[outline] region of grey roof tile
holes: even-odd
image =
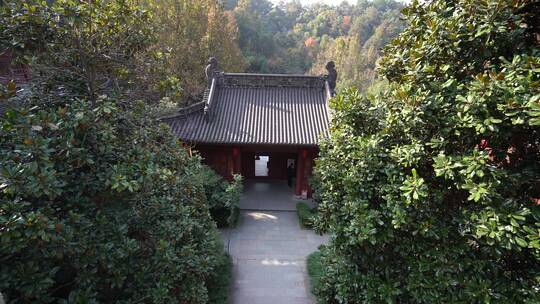
[[[203,107],[199,105],[182,111],[177,115],[162,119],[171,126],[172,131],[183,141],[197,143],[236,144],[268,144],[291,145],[317,145],[321,136],[326,136],[328,131],[330,116],[328,105],[328,92],[324,78],[311,76],[254,74],[219,74],[208,118],[204,115]]]

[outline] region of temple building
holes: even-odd
[[[163,119],[180,139],[201,154],[203,161],[228,180],[235,174],[240,174],[246,179],[267,179],[289,181],[294,177],[294,185],[290,185],[297,196],[307,197],[311,195],[309,181],[317,154],[319,141],[328,134],[330,115],[328,103],[333,93],[337,76],[332,62],[327,65],[329,76],[227,73],[217,71],[217,61],[212,57],[206,70],[208,85],[202,101],[182,109],[176,114]]]

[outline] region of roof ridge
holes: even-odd
[[[203,111],[205,105],[205,101],[201,101],[187,106],[181,107],[178,109],[177,113],[169,115],[159,118],[159,120],[167,120],[183,116],[185,116],[198,111]]]
[[[225,76],[245,76],[266,77],[281,77],[302,78],[307,78],[324,79],[326,75],[314,75],[294,74],[285,74],[267,73],[269,74],[263,73],[229,73],[223,72],[225,73],[221,73]]]
[[[261,74],[239,73],[218,73],[215,77],[218,87],[249,87],[253,88],[276,87],[280,87],[284,88],[289,87],[318,88],[324,89],[326,81],[325,76],[296,75],[292,74]]]

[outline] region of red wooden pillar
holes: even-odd
[[[307,197],[311,197],[312,191],[310,186],[309,181],[312,175],[313,159],[314,158],[313,151],[309,150],[308,152],[306,149],[306,156],[304,166],[304,186],[302,190],[307,192]]]
[[[305,162],[307,155],[307,151],[306,149],[302,149],[300,150],[299,150],[297,163],[296,170],[296,180],[295,195],[299,196],[302,195],[302,191],[304,187],[305,171]]]
[[[241,174],[241,152],[239,148],[235,147],[233,147],[232,152],[233,166],[232,170],[232,174]]]
[[[314,151],[306,149],[301,149],[299,152],[297,164],[296,180],[295,195],[301,196],[304,191],[307,193],[307,197],[311,197],[312,190],[309,184],[309,180],[312,174],[313,166],[313,160],[315,156]]]

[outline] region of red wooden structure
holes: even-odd
[[[294,160],[296,173],[294,177],[294,193],[299,196],[304,192],[307,196],[311,196],[311,189],[309,183],[314,162],[318,152],[318,148],[308,146],[304,147],[263,145],[223,145],[199,144],[194,147],[202,156],[204,162],[215,170],[224,177],[230,180],[234,174],[239,174],[248,179],[260,179],[287,180],[288,176],[287,167],[289,160]],[[269,156],[268,169],[268,175],[263,177],[255,176],[255,158],[260,155]]]

